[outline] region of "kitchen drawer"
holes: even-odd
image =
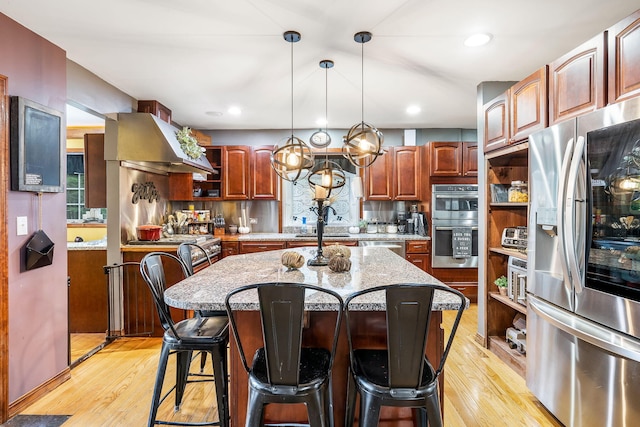
[[[303,241],[291,241],[287,242],[287,248],[306,247],[310,247],[314,246],[317,247],[317,241],[312,241],[307,240]],[[353,240],[351,241],[327,241],[323,239],[323,247],[337,244],[345,246],[358,246],[358,241]]]
[[[240,253],[242,254],[260,252],[274,250],[285,249],[287,243],[283,241],[271,241],[269,242],[240,242]]]
[[[454,283],[449,283],[448,285],[455,289],[459,291],[467,297],[473,303],[477,302],[478,290],[477,283],[473,282],[456,282]]]
[[[410,262],[419,268],[428,273],[430,273],[431,267],[431,262],[429,254],[423,254],[408,253],[406,256],[406,260]]]
[[[406,253],[429,253],[430,251],[430,242],[425,240],[423,241],[408,241],[406,244]]]
[[[234,242],[222,241],[221,244],[221,254],[222,258],[233,255],[235,255],[239,254],[239,244],[238,242]]]

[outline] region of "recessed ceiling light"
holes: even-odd
[[[412,105],[412,106],[407,107],[406,112],[410,115],[415,115],[421,112],[421,108],[420,107],[416,105]]]
[[[492,35],[487,33],[480,33],[469,36],[464,42],[464,45],[468,47],[475,47],[482,46],[488,43],[492,39]]]
[[[232,115],[240,115],[242,111],[241,110],[239,107],[231,107],[228,109],[228,113]]]
[[[209,116],[218,117],[223,115],[223,113],[219,111],[208,111],[204,113]]]

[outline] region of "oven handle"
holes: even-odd
[[[434,230],[445,230],[447,231],[452,230],[455,228],[470,228],[474,231],[476,231],[478,230],[478,226],[463,226],[465,225],[457,226],[441,226],[435,225],[433,226]]]
[[[478,198],[478,195],[475,193],[466,193],[446,194],[439,194],[435,193],[434,196],[436,198],[448,198],[452,199],[469,198]]]

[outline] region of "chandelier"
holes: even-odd
[[[304,179],[310,172],[314,164],[313,154],[307,144],[294,135],[294,94],[293,61],[293,44],[300,41],[301,37],[300,33],[293,31],[286,31],[283,35],[284,39],[291,44],[291,135],[284,143],[276,145],[271,154],[271,164],[273,168],[280,177],[284,179],[295,183],[300,179]]]
[[[384,139],[383,135],[378,129],[364,121],[364,44],[371,40],[372,36],[371,32],[359,32],[354,35],[354,40],[362,45],[361,52],[361,74],[362,82],[361,105],[361,122],[354,125],[350,128],[346,136],[343,137],[343,154],[353,165],[359,168],[368,167],[382,154],[381,150]]]
[[[331,140],[328,133],[328,69],[334,67],[334,62],[330,60],[322,60],[319,64],[325,71],[325,126],[324,135],[326,135],[322,144],[325,148],[325,160],[316,164],[308,177],[309,186],[314,190],[315,199],[329,199],[333,190],[341,190],[345,184],[346,180],[345,174],[342,168],[335,162],[329,161],[327,148]],[[319,139],[312,136],[311,141],[312,145]],[[318,132],[314,135],[318,136]]]

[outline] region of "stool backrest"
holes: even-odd
[[[315,286],[297,283],[264,283],[241,287],[230,292],[227,296],[225,302],[231,326],[245,370],[250,371],[232,307],[234,297],[241,293],[257,292],[262,328],[263,341],[267,363],[267,375],[269,383],[273,386],[295,387],[299,385],[300,361],[300,354],[302,347],[302,335],[305,319],[305,295],[312,293],[323,293],[329,296],[332,302],[337,304],[335,329],[332,343],[330,369],[333,364],[343,309],[343,302],[338,293]]]
[[[459,291],[446,286],[435,284],[397,284],[371,288],[352,294],[345,302],[345,317],[348,341],[351,356],[355,350],[350,327],[350,315],[359,300],[366,301],[366,295],[375,292],[384,292],[386,303],[387,344],[389,373],[389,388],[407,389],[418,387],[423,376],[424,361],[434,296],[437,291],[452,294],[452,304],[459,304],[458,312],[441,359],[439,365],[435,371],[436,378],[442,370],[458,326],[462,313],[466,307],[466,298]]]
[[[174,262],[182,268],[183,277],[188,277],[188,272],[187,268],[184,264],[177,256],[164,252],[151,252],[144,256],[140,263],[140,271],[143,278],[147,284],[152,295],[160,320],[162,326],[165,331],[171,329],[177,337],[178,335],[174,327],[174,324],[169,307],[164,300],[164,293],[167,285],[164,267],[163,263],[163,259],[169,262]]]
[[[208,252],[201,246],[195,243],[182,242],[177,249],[177,256],[180,258],[187,269],[188,276],[194,275],[194,268],[192,260],[192,250],[201,251],[205,255],[209,265],[211,265],[212,261],[210,256]]]

